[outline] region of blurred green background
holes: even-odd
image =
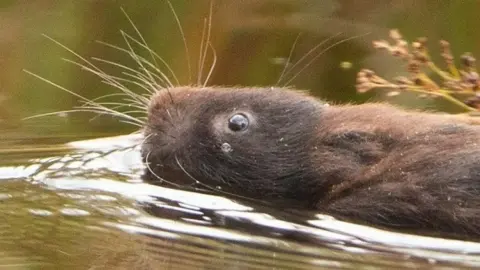
[[[99,57],[136,68],[135,63],[125,54],[96,42],[101,41],[125,47],[121,29],[135,36],[135,31],[120,8],[125,10],[150,46],[169,63],[182,84],[189,83],[187,57],[192,62],[192,75],[198,74],[197,66],[204,22],[209,14],[210,0],[170,0],[182,25],[189,51],[187,56],[175,18],[167,2],[162,0],[85,0],[81,1],[65,0],[1,0],[0,5],[0,130],[2,136],[0,147],[7,147],[56,143],[91,137],[97,137],[132,132],[135,128],[107,117],[96,117],[88,113],[69,114],[26,120],[21,119],[33,115],[70,109],[79,104],[78,99],[24,72],[28,70],[86,97],[93,98],[116,91],[101,82],[99,78],[61,59],[76,57],[42,35],[48,35],[86,58]],[[209,85],[273,85],[278,81],[295,39],[300,35],[291,59],[293,63],[322,41],[339,33],[332,41],[337,41],[358,35],[367,35],[348,41],[326,51],[292,81],[290,86],[311,91],[320,97],[333,103],[360,102],[386,99],[384,92],[378,91],[365,94],[357,94],[354,87],[356,74],[361,68],[368,67],[389,78],[403,72],[403,63],[371,48],[371,40],[388,38],[388,29],[398,28],[409,41],[421,36],[429,37],[432,54],[438,60],[438,39],[450,40],[455,56],[469,50],[478,56],[480,35],[476,28],[480,23],[480,0],[385,0],[381,1],[321,0],[214,0],[213,4],[211,41],[217,55],[217,62]],[[407,107],[444,110],[454,112],[456,108],[441,100],[424,100],[408,94],[387,99],[391,102]],[[292,78],[315,54],[287,77]],[[348,70],[341,67],[344,60],[353,64]],[[108,72],[120,72],[104,66]],[[213,61],[209,54],[208,65]]]

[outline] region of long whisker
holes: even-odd
[[[204,62],[203,61],[203,54],[204,50],[203,47],[206,46],[206,42],[204,41],[205,37],[206,25],[206,19],[204,19],[203,25],[201,38],[200,43],[200,48],[199,53],[198,66],[197,85],[200,85],[200,83],[202,76],[202,72]]]
[[[341,44],[357,38],[359,38],[367,35],[371,33],[366,33],[364,34],[358,35],[347,38],[334,43],[331,45],[327,47],[320,52],[307,63],[306,65],[284,84],[284,86],[288,85],[302,72],[307,68],[319,57],[324,53],[329,50]]]
[[[105,83],[115,88],[116,88],[132,97],[139,97],[139,95],[133,92],[120,82],[122,81],[126,81],[127,82],[132,83],[132,81],[122,78],[110,75],[97,68],[98,67],[91,68],[87,66],[77,62],[67,59],[62,59],[67,62],[78,66],[84,70],[96,75],[103,79]],[[90,65],[94,65],[89,62],[88,63]]]
[[[187,44],[186,38],[179,18],[173,6],[169,0],[167,0],[169,7],[170,8],[175,19],[179,30],[181,34],[185,50],[186,54],[187,65],[189,73],[189,82],[191,82],[192,76],[192,70],[190,60],[190,55]]]
[[[153,82],[153,84],[145,78],[143,74],[141,75],[137,75],[130,73],[126,72],[122,72],[123,75],[130,77],[134,79],[134,82],[133,80],[130,82],[140,87],[148,92],[148,93],[153,94],[158,88],[162,88],[157,83]]]
[[[204,29],[202,35],[201,45],[200,50],[200,54],[199,65],[200,63],[198,74],[198,78],[197,85],[201,85],[201,82],[203,74],[203,68],[205,64],[207,52],[210,44],[210,39],[212,24],[213,2],[214,1],[210,1],[209,15],[207,20],[205,21],[204,22]],[[205,28],[207,28],[207,34],[205,39],[204,41],[204,36]]]
[[[204,83],[203,86],[204,87],[206,87],[216,65],[217,59],[216,51],[215,50],[213,46],[212,46],[210,42],[209,45],[212,51],[213,56],[213,60],[210,68]]]
[[[142,60],[141,59],[142,57],[135,53],[135,51],[132,46],[132,45],[129,40],[131,39],[135,41],[135,39],[131,38],[128,34],[123,31],[120,31],[128,48],[129,48],[131,58],[135,61],[136,61],[137,65],[143,70],[145,75],[151,80],[149,81],[154,81],[154,80],[150,72],[144,65]],[[148,62],[152,65],[154,65],[150,63],[151,62]]]
[[[77,97],[86,102],[93,105],[92,109],[94,108],[97,112],[101,112],[110,114],[118,117],[122,117],[126,119],[133,120],[131,121],[142,123],[139,120],[126,114],[113,110],[103,106],[99,103],[93,102],[89,99],[81,95],[59,85],[49,80],[27,70],[23,71],[47,83],[72,95]],[[25,120],[35,118],[42,116],[54,115],[60,112],[54,112],[49,114],[43,114],[25,118]],[[84,111],[95,112],[92,110],[84,108],[79,110],[62,111],[65,112]]]
[[[80,107],[77,109],[66,110],[47,113],[39,114],[23,118],[23,120],[27,120],[37,118],[50,116],[57,115],[63,113],[68,113],[87,112],[99,114],[110,115],[117,117],[121,117],[123,116],[117,113],[119,112],[111,112],[103,111],[97,108],[95,109],[88,108],[84,109]],[[125,122],[138,127],[142,127],[144,125],[140,123],[139,124],[139,120],[135,119],[137,121],[133,121],[123,120],[129,122]]]
[[[163,63],[167,69],[172,75],[173,79],[175,80],[178,85],[179,83],[178,79],[176,76],[173,72],[173,71],[166,61],[151,49],[140,43],[125,33],[124,35],[129,38],[133,42],[137,44],[147,50]],[[168,77],[158,68],[153,64],[142,57],[137,55],[136,58],[140,60],[145,64],[152,67],[162,78],[161,82],[165,82],[167,86],[173,86],[173,85]],[[122,52],[126,53],[131,56],[131,52],[128,50],[124,48],[105,42],[101,41],[97,41],[98,43],[108,47],[110,47],[119,51]]]
[[[57,84],[47,79],[29,71],[24,69],[23,71],[30,75],[31,75],[49,84],[66,92],[85,101],[89,102],[92,101],[87,98],[81,95],[72,91]]]
[[[126,120],[118,120],[122,123],[129,124],[140,128],[144,126],[139,124],[138,124],[134,122]]]
[[[151,153],[151,152],[152,151],[148,152],[145,158],[145,164],[150,173],[154,176],[159,180],[163,182],[167,183],[173,186],[178,188],[182,188],[182,185],[181,185],[168,181],[156,174],[150,166],[149,158]]]
[[[112,102],[104,102],[100,104],[103,107],[108,109],[108,111],[126,114],[129,114],[126,112],[120,112],[115,109],[127,107],[132,107],[138,109],[142,109],[138,111],[141,111],[143,115],[144,114],[146,113],[143,107],[139,107],[134,105],[124,103]],[[84,108],[82,109],[91,108],[98,108],[102,110],[104,109],[99,107],[95,105],[90,105],[89,103],[85,103],[78,107],[79,108]],[[114,107],[108,107],[106,106],[116,106]]]
[[[112,97],[124,97],[123,100],[132,103],[132,104],[142,108],[145,108],[146,103],[144,103],[149,101],[147,100],[138,100],[140,99],[144,99],[146,98],[142,96],[138,96],[138,99],[132,98],[132,96],[128,94],[124,93],[115,93],[111,94],[107,94],[96,98],[90,99],[90,102],[87,103],[95,103],[102,104],[101,100]]]
[[[86,59],[79,54],[74,51],[56,40],[52,38],[47,35],[43,34],[44,37],[50,40],[82,61],[82,62],[86,63],[86,65],[82,65],[82,64],[71,61],[71,62],[75,63],[85,69],[108,81],[109,81],[110,85],[115,86],[115,85],[120,89],[126,89],[125,87],[114,80],[102,70]],[[85,66],[88,65],[89,67]]]
[[[281,74],[278,79],[275,85],[278,86],[281,81],[283,78],[288,68],[294,51],[298,41],[301,35],[301,33],[299,33],[296,38],[290,50],[289,55],[283,69]]]
[[[331,36],[324,40],[319,43],[311,49],[305,54],[289,68],[283,73],[283,76],[285,76],[291,72],[300,64],[309,56],[313,53],[319,48],[341,34],[341,32],[339,32],[332,36]],[[280,79],[277,83],[277,85],[279,84],[281,80]]]
[[[133,22],[133,21],[123,8],[121,8],[122,11],[131,25],[132,27],[135,31],[137,35],[145,46],[148,47],[149,47],[146,41],[143,36],[139,30]],[[154,63],[157,68],[158,66],[158,64],[155,57],[152,53],[150,49],[149,52],[151,56],[152,60]]]
[[[139,109],[138,112],[142,112],[144,114],[146,113],[144,108],[145,107],[127,103],[111,102],[103,102],[98,104],[106,107],[107,106],[117,106],[110,109],[115,110],[118,108],[126,107]],[[91,104],[86,102],[81,106],[81,108],[85,108]],[[129,113],[127,112],[122,112],[127,114]],[[91,107],[95,107],[95,105],[91,106]]]
[[[120,118],[120,119],[128,121],[132,123],[135,123],[136,126],[141,127],[142,127],[144,123],[139,119],[131,116],[127,114],[121,113],[117,111],[111,110],[113,111],[108,111],[97,109],[93,107],[85,107],[87,108],[78,107],[78,109],[72,110],[70,111],[73,112],[89,112],[96,113],[100,115],[109,115],[111,116]]]
[[[151,87],[146,87],[144,84],[143,87],[141,87],[147,91],[147,92],[151,93],[155,90],[152,84],[148,79],[143,79],[145,78],[140,79],[144,74],[138,71],[113,61],[106,60],[101,58],[93,57],[92,59],[96,61],[111,65],[131,72],[137,76],[130,76],[134,78],[135,78],[140,82],[147,85]],[[132,74],[130,73],[125,73],[128,74]],[[139,86],[142,86],[140,83]]]
[[[115,97],[131,97],[131,96],[125,93],[111,93],[113,94],[108,94],[91,99],[91,101],[96,102],[106,98]],[[132,99],[127,99],[133,103],[140,105],[143,103],[138,103],[138,100]],[[142,96],[141,96],[142,98],[144,97]]]
[[[136,105],[136,107],[140,109],[140,108],[144,110],[145,112],[145,107],[146,105],[142,103],[138,103],[138,101],[133,99],[127,98],[123,98],[122,100],[126,102],[133,103],[131,104]]]
[[[105,95],[92,99],[91,98],[91,102],[87,102],[83,101],[85,105],[97,103],[103,106],[105,106],[109,104],[102,101],[101,103],[101,100],[111,97],[122,97],[122,96],[126,97],[130,97],[130,96],[124,93],[115,93],[113,94],[109,94]],[[128,103],[118,103],[116,104],[121,104],[125,106],[141,109],[145,114],[145,104],[142,103],[137,100],[129,98],[123,98],[122,100]]]
[[[261,201],[251,198],[242,196],[237,194],[226,192],[222,190],[215,188],[201,182],[195,178],[184,169],[186,168],[183,167],[178,159],[178,158],[175,154],[175,159],[177,164],[183,172],[197,184],[198,184],[212,191],[227,195],[232,196],[243,199],[247,200],[260,202]]]

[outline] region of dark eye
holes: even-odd
[[[249,119],[243,114],[235,114],[229,119],[228,126],[230,130],[235,131],[240,131],[244,130],[248,127],[249,123]]]

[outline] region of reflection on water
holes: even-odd
[[[275,208],[213,195],[167,188],[143,183],[140,178],[143,168],[137,147],[142,138],[139,134],[95,140],[74,142],[58,148],[69,148],[71,152],[31,159],[29,165],[0,167],[0,176],[3,182],[0,186],[0,211],[4,219],[0,236],[0,266],[16,268],[75,267],[82,269],[164,269],[168,268],[215,269],[257,269],[270,268],[309,269],[313,267],[362,268],[449,266],[463,267],[480,266],[480,244],[460,241],[401,234],[339,221],[329,216],[284,211],[280,212]]]

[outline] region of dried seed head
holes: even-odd
[[[426,54],[419,51],[415,51],[417,52],[414,52],[413,56],[414,60],[418,61],[419,64],[426,64],[429,60],[429,59]]]
[[[369,91],[374,88],[375,85],[371,83],[367,82],[368,83],[364,83],[358,84],[356,85],[356,89],[358,93],[364,93]]]
[[[397,42],[397,46],[400,47],[404,48],[405,50],[408,46],[408,42],[404,40],[400,40]]]
[[[377,49],[388,49],[388,50],[390,49],[390,45],[387,41],[383,40],[378,40],[380,41],[373,41],[372,43],[374,48]]]
[[[419,50],[423,49],[423,44],[417,41],[418,42],[412,42],[412,47],[415,49]]]
[[[467,52],[468,53],[464,53],[461,57],[462,63],[465,67],[470,68],[474,67],[475,65],[476,60],[475,57],[473,57],[471,53]]]
[[[408,72],[415,74],[418,74],[420,71],[420,63],[416,60],[412,60],[408,62],[407,68]]]
[[[424,83],[422,79],[417,77],[414,79],[414,84],[418,86],[420,86],[424,85]]]
[[[444,86],[446,89],[459,90],[457,91],[463,90],[469,88],[465,86],[464,83],[460,82],[456,80],[450,80],[448,81],[444,81]]]
[[[389,91],[386,95],[389,97],[391,97],[399,95],[401,93],[398,91]]]
[[[402,37],[398,30],[399,29],[393,29],[391,30],[390,31],[390,37],[395,40],[399,40],[403,38]]]
[[[371,70],[367,69],[363,69],[359,72],[359,76],[361,74],[367,78],[372,78],[375,74],[375,72]]]
[[[368,77],[362,76],[357,76],[356,83],[357,81],[357,84],[367,83],[370,82],[370,79],[366,78]]]
[[[477,109],[480,109],[480,97],[476,95],[476,96],[468,98],[469,99],[464,100],[464,103],[469,106]]]
[[[400,48],[396,47],[395,47],[393,48],[392,48],[391,52],[393,56],[398,57],[402,55],[402,50]]]
[[[440,40],[439,42],[441,47],[442,47],[443,50],[449,50],[450,46],[450,43],[448,41],[444,40]]]
[[[480,85],[480,78],[479,74],[475,71],[465,72],[467,71],[461,71],[462,79],[462,84],[465,90],[466,89],[473,90],[475,91],[479,89]]]
[[[372,79],[375,75],[376,74],[372,71],[367,69],[362,69],[361,71],[357,73],[357,77],[356,82],[357,82],[356,87],[357,92],[362,93],[364,93],[372,89],[375,85],[376,84],[372,83]]]
[[[426,46],[428,39],[425,37],[419,37],[421,38],[417,38],[417,43],[419,44],[419,48],[417,48],[422,50],[426,48]]]
[[[395,78],[395,82],[398,84],[407,85],[413,85],[413,81],[408,78],[404,76],[400,76]]]

